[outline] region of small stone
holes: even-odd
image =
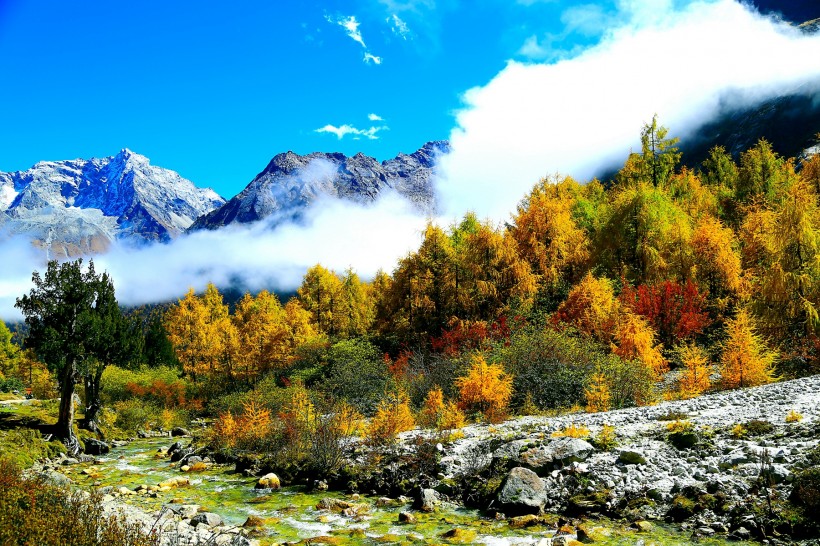
[[[650,522],[643,520],[639,520],[632,523],[632,527],[636,529],[640,532],[649,532],[654,528]]]
[[[414,515],[409,512],[403,511],[398,514],[398,522],[406,524],[412,524],[416,523],[416,519]]]
[[[264,520],[259,517],[254,515],[250,515],[242,525],[243,528],[253,528],[260,527],[264,525]]]
[[[171,436],[175,437],[184,436],[189,436],[191,435],[190,431],[182,427],[174,427],[171,431]]]
[[[625,464],[646,464],[646,459],[643,453],[635,450],[621,450],[618,457],[619,461]]]
[[[257,482],[255,486],[256,489],[280,489],[281,485],[280,480],[276,474],[272,473],[269,473],[264,476],[260,478]]]
[[[208,527],[216,527],[222,525],[223,521],[221,517],[217,514],[210,512],[202,512],[191,518],[191,525],[195,526],[204,525]]]

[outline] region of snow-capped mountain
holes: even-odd
[[[234,223],[249,223],[270,217],[272,224],[299,217],[310,203],[322,195],[363,203],[373,202],[383,190],[391,188],[409,200],[423,214],[434,210],[434,190],[432,182],[437,156],[449,152],[449,142],[433,140],[412,154],[400,154],[395,158],[382,162],[360,153],[350,157],[340,153],[312,153],[304,156],[289,152],[276,155],[264,170],[252,180],[244,190],[221,207],[199,218],[189,229],[215,229]]]
[[[167,241],[182,233],[200,216],[222,205],[225,201],[212,190],[199,188],[173,171],[150,165],[148,158],[125,149],[114,156],[100,159],[39,162],[29,170],[0,174],[0,232],[27,235],[52,258],[68,257],[104,252],[115,239],[137,244],[152,241]]]

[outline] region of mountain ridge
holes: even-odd
[[[420,213],[431,214],[435,209],[432,178],[435,174],[436,159],[450,150],[449,141],[430,141],[411,154],[400,153],[396,157],[381,162],[360,152],[350,157],[338,152],[314,152],[302,155],[290,151],[278,154],[265,167],[242,191],[219,208],[197,219],[188,230],[215,229],[235,223],[249,223],[269,218],[272,224],[298,219],[311,202],[323,195],[363,204],[374,201],[382,191],[392,189],[411,202]]]
[[[168,241],[180,235],[201,215],[224,203],[224,199],[209,188],[200,188],[174,171],[151,165],[149,159],[126,148],[112,157],[39,162],[26,171],[0,172],[0,228],[11,234],[25,234],[31,236],[35,245],[45,250],[48,257],[66,257],[103,252],[116,240],[137,244],[155,241]]]

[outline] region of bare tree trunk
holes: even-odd
[[[61,395],[58,420],[54,427],[55,436],[63,442],[67,449],[70,455],[77,455],[80,450],[79,442],[74,433],[73,426],[75,412],[73,399],[75,390],[75,384],[77,377],[77,371],[76,362],[72,361],[70,364],[66,364],[63,374],[61,385]]]

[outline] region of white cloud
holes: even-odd
[[[167,244],[159,243],[136,249],[115,243],[108,253],[94,258],[97,272],[107,271],[114,281],[118,301],[125,306],[179,299],[191,287],[200,292],[210,281],[221,287],[241,285],[249,290],[272,289],[290,292],[298,287],[307,269],[317,263],[340,272],[351,266],[364,278],[372,278],[380,268],[391,272],[399,259],[418,246],[425,221],[403,197],[391,192],[384,192],[375,204],[360,205],[335,198],[319,198],[307,211],[303,221],[271,228],[266,220],[248,225],[234,225],[215,231],[204,230],[185,235]],[[32,270],[45,271],[46,265],[42,254],[35,254],[28,240],[18,237],[0,242],[0,251],[4,257],[0,270],[0,317],[9,321],[20,320],[21,316],[13,306],[15,299],[30,291]]]
[[[356,42],[360,44],[365,51],[363,59],[366,64],[372,63],[378,65],[382,64],[382,58],[371,53],[368,50],[367,46],[359,29],[360,23],[355,16],[342,16],[334,18],[327,15],[325,17],[328,22],[342,27],[346,32],[348,36]]]
[[[394,13],[385,20],[391,27],[391,31],[396,35],[400,37],[406,41],[411,36],[411,32],[406,22],[402,20],[399,16]]]
[[[518,54],[533,60],[542,60],[550,57],[552,54],[548,43],[540,43],[537,36],[531,34],[525,41],[519,50]]]
[[[345,29],[348,36],[355,41],[360,44],[363,48],[367,48],[359,28],[360,24],[357,20],[355,16],[333,18],[326,15],[326,19],[330,22],[338,25]]]
[[[382,63],[382,58],[378,56],[376,56],[367,51],[364,54],[363,60],[368,64],[372,63],[376,65],[381,65]]]
[[[368,120],[373,121],[384,121],[384,119],[380,116],[374,113],[370,113],[368,116]]]
[[[610,23],[610,18],[599,4],[583,4],[568,8],[561,13],[561,20],[565,27],[565,32],[577,32],[582,35],[589,36],[597,35],[605,31]]]
[[[388,129],[386,126],[372,126],[368,129],[359,129],[348,124],[337,126],[329,124],[315,130],[315,132],[322,133],[330,133],[335,135],[340,140],[348,135],[353,135],[357,137],[365,137],[371,140],[375,140],[379,138],[378,132]]]
[[[599,44],[570,59],[544,64],[510,63],[485,86],[468,90],[450,137],[453,152],[441,160],[443,175],[437,186],[443,207],[451,219],[470,208],[480,215],[504,220],[540,177],[559,172],[584,180],[620,164],[631,150],[637,148],[641,123],[650,121],[655,112],[674,135],[684,138],[729,105],[750,104],[791,91],[808,82],[801,92],[817,92],[820,73],[820,35],[803,35],[793,28],[764,17],[734,0],[720,0],[694,3],[675,11],[668,0],[660,11],[655,0],[623,0],[618,7],[632,19],[607,32]]]

